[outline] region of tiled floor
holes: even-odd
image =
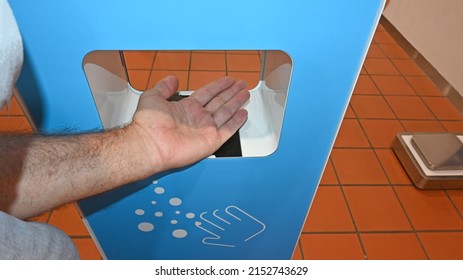
[[[375,36],[340,130],[293,259],[463,259],[463,190],[443,191],[420,191],[414,187],[390,148],[390,144],[397,132],[440,131],[463,132],[463,118],[407,54],[380,25]],[[228,75],[247,80],[250,88],[259,80],[260,52],[211,52],[125,52],[124,57],[133,86],[143,91],[168,74],[175,74],[180,78],[180,90],[193,90],[218,77]],[[46,213],[33,219],[52,224],[62,229],[74,239],[83,259],[101,259],[100,255],[82,222],[74,205],[69,204]],[[0,131],[32,131],[16,101],[14,99],[10,113],[3,109],[0,113]]]
[[[128,70],[129,78],[133,87],[139,90],[145,90],[155,85],[155,83],[167,75],[176,75],[179,79],[179,90],[195,90],[211,81],[226,75],[232,76],[238,79],[245,79],[248,83],[248,87],[252,88],[257,85],[260,77],[260,53],[256,51],[166,51],[148,52],[126,51],[124,55],[125,62]]]

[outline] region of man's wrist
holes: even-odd
[[[134,181],[137,180],[143,179],[154,174],[164,171],[163,164],[159,155],[158,156],[157,148],[147,143],[152,143],[150,136],[135,122],[132,123],[122,128],[109,132],[111,133],[115,133],[119,143],[120,150],[114,149],[114,152],[119,153],[123,150],[124,156],[120,159],[127,162],[126,167],[134,177]]]

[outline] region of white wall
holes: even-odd
[[[463,0],[391,0],[383,14],[407,40],[423,55],[444,78],[461,94],[463,94]]]

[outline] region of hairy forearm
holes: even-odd
[[[178,87],[178,79],[173,76],[168,76],[142,95],[132,121],[128,126],[110,131],[70,136],[0,136],[0,210],[4,211],[21,218],[26,218],[48,210],[61,204],[77,200],[106,191],[130,182],[142,179],[159,172],[191,164],[213,153],[242,126],[246,119],[248,113],[241,108],[250,97],[244,82],[225,77],[211,83],[198,90],[189,97],[177,102],[168,102],[169,98],[174,95]]]
[[[80,199],[103,192],[124,184],[141,179],[149,174],[140,168],[143,164],[143,146],[139,143],[137,135],[129,135],[134,132],[125,127],[115,130],[106,132],[67,136],[46,136],[30,135],[0,136],[0,210],[4,211],[21,218],[27,218],[45,211],[62,204]],[[161,171],[153,167],[152,172]]]

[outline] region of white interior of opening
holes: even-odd
[[[248,119],[239,132],[242,156],[247,157],[266,156],[271,154],[277,149],[280,138],[292,69],[292,61],[287,53],[280,51],[263,51],[262,60],[261,78],[256,87],[250,90],[250,99],[244,107],[248,112]],[[104,129],[109,129],[130,123],[135,112],[141,92],[133,88],[128,81],[125,69],[118,51],[95,51],[88,54],[84,59],[83,67]],[[193,92],[179,92],[180,95],[188,95]]]

